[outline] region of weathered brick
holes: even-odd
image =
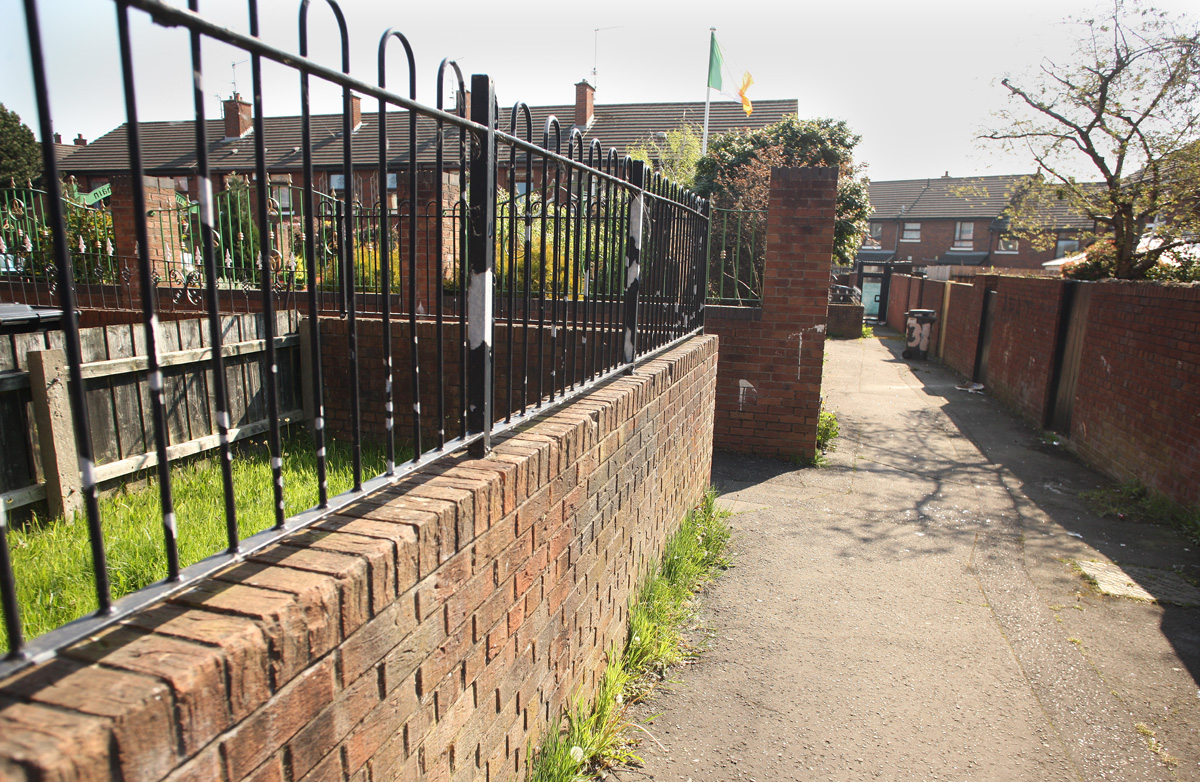
[[[263,662],[268,659],[268,640],[258,625],[250,617],[231,616],[193,609],[185,609],[171,605],[163,605],[146,612],[139,612],[126,620],[129,625],[164,635],[181,638],[216,647],[223,656],[224,677],[228,685],[228,705],[232,721],[237,722],[264,703],[269,696],[271,687],[269,669]]]
[[[0,757],[5,761],[0,766],[4,779],[57,780],[64,782],[82,782],[106,778],[113,769],[112,724],[110,720],[36,704],[18,703],[0,697]]]
[[[314,595],[321,594],[320,600],[301,601],[295,595],[244,585],[214,581],[204,582],[174,598],[176,604],[255,617],[269,644],[273,688],[279,689],[308,665],[334,647],[337,637],[336,619],[331,621],[338,613],[336,596],[331,580],[318,576],[312,577],[326,584],[326,590],[314,590]]]
[[[327,658],[301,674],[284,688],[266,705],[239,725],[222,740],[222,749],[226,763],[226,772],[231,779],[240,779],[265,761],[310,722],[333,699],[335,688],[333,659]]]
[[[196,753],[230,724],[229,697],[225,687],[224,660],[220,650],[167,636],[151,635],[122,628],[117,628],[65,651],[64,655],[88,663],[99,663],[159,678],[169,684],[175,700],[184,753],[188,755]]]
[[[41,704],[105,718],[111,723],[111,734],[116,746],[115,764],[127,780],[157,780],[165,776],[183,759],[177,754],[178,745],[172,693],[166,684],[152,677],[95,666],[86,666],[61,658],[22,674],[5,684],[5,690]]]

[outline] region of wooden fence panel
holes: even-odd
[[[83,329],[80,334],[85,373],[85,392],[97,467],[109,465],[109,477],[127,474],[154,445],[149,383],[146,370],[124,361],[146,356],[144,328],[138,323]],[[211,346],[206,319],[162,323],[158,353],[163,360],[164,390],[169,446],[187,444],[177,455],[196,453],[214,446],[216,427],[211,361],[202,351]],[[45,495],[21,491],[44,481],[40,463],[39,440],[32,411],[33,391],[29,386],[26,353],[63,345],[60,333],[14,335],[0,339],[0,451],[5,457],[0,464],[0,495],[19,506]],[[268,410],[264,397],[265,350],[247,345],[225,359],[233,427],[261,424]],[[283,348],[278,347],[280,413],[288,414],[300,407],[298,338],[293,336]],[[223,346],[265,338],[266,329],[261,314],[242,314],[222,317]],[[297,313],[278,312],[277,338],[295,334],[300,321]],[[94,366],[99,362],[119,362],[115,365]],[[204,437],[213,442],[196,442]]]

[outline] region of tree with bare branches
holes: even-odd
[[[1095,222],[1096,230],[1085,241],[1099,238],[1110,276],[1135,280],[1152,275],[1157,264],[1198,239],[1200,226],[1200,28],[1187,17],[1174,17],[1135,1],[1112,0],[1111,10],[1100,16],[1074,20],[1080,33],[1073,62],[1042,61],[1039,73],[1024,85],[1007,76],[1000,83],[1009,91],[1010,105],[997,114],[1002,126],[985,132],[980,138],[996,141],[1013,150],[1027,150],[1035,160],[1039,174],[1015,202],[1012,217],[1014,230],[1031,234],[1039,231],[1038,218],[1053,205],[1082,213]]]

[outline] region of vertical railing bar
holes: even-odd
[[[530,311],[532,304],[531,279],[532,267],[532,248],[531,244],[532,222],[532,176],[533,158],[532,151],[527,149],[525,159],[525,201],[523,242],[524,252],[524,295],[522,321],[522,385],[520,413],[524,415],[529,405],[529,349]],[[526,140],[533,144],[532,116],[526,106],[524,112],[526,119]]]
[[[469,432],[481,435],[471,444],[471,453],[478,458],[487,454],[491,445],[493,378],[492,348],[494,331],[493,294],[496,173],[495,167],[496,141],[496,111],[494,85],[488,76],[476,73],[472,78],[472,121],[486,130],[476,132],[472,152],[470,191],[470,226],[468,230],[470,274],[468,294],[469,388]]]
[[[282,448],[279,418],[277,351],[275,345],[276,321],[271,262],[272,249],[267,198],[269,190],[266,169],[265,121],[262,100],[261,57],[251,53],[253,124],[257,186],[256,190],[259,225],[260,289],[265,336],[265,348],[268,431],[268,444],[271,458],[275,527],[282,528],[286,518],[283,479]],[[258,0],[249,0],[250,32],[252,37],[259,37]]]
[[[239,550],[239,537],[232,471],[232,451],[228,433],[231,426],[228,395],[222,348],[222,334],[216,274],[213,191],[210,178],[207,135],[202,74],[200,34],[193,30],[190,35],[192,61],[195,125],[196,129],[198,218],[202,257],[207,280],[206,297],[212,354],[212,366],[223,492],[225,507],[226,534],[231,554]],[[198,12],[199,0],[189,0],[189,10]]]
[[[317,277],[317,246],[318,216],[314,193],[314,175],[312,157],[311,119],[308,73],[301,71],[301,125],[304,185],[303,194],[303,212],[309,311],[310,363],[312,370],[311,381],[314,419],[312,425],[318,484],[318,508],[328,508],[328,489],[324,423],[322,354],[320,335],[320,314],[323,310],[324,296],[318,294]],[[300,26],[300,56],[307,57],[307,2],[301,6]],[[323,251],[327,244],[327,237],[320,242]],[[324,219],[319,223],[323,232]]]
[[[564,168],[561,162],[555,161],[554,200],[555,205],[553,243],[552,285],[551,366],[550,374],[551,384],[550,396],[551,402],[556,401],[561,383],[563,364],[559,357],[559,342],[563,342],[565,355],[565,335],[562,335],[559,319],[559,310],[566,307],[562,299],[566,296],[565,274],[566,258],[560,259],[560,249],[565,254],[564,236],[566,230],[564,226],[566,205],[558,203],[563,197],[563,178]],[[560,266],[563,267],[564,273],[560,273]],[[567,188],[569,191],[569,172]]]
[[[133,76],[132,47],[129,30],[128,3],[124,0],[118,0],[118,29],[128,125],[130,163],[141,288],[143,315],[148,366],[147,375],[150,387],[160,501],[169,580],[177,580],[180,568],[177,541],[177,529],[170,480],[169,462],[167,454],[167,432],[162,373],[159,365],[157,340],[158,322],[154,309],[146,216],[146,207],[140,137]]]
[[[585,179],[581,186],[581,202],[586,198],[586,205],[580,210],[583,221],[582,232],[582,244],[584,251],[581,260],[581,273],[583,289],[583,299],[580,303],[582,310],[583,322],[581,340],[580,383],[586,383],[588,375],[588,356],[592,333],[591,327],[595,289],[594,283],[596,248],[594,244],[594,219],[595,199],[593,195],[593,189],[596,185],[595,175],[591,172],[595,165],[594,153],[599,144],[598,139],[593,139],[588,151]]]
[[[515,344],[516,268],[517,217],[516,190],[516,169],[517,149],[515,145],[509,145],[509,168],[507,174],[508,215],[503,224],[507,234],[501,248],[507,255],[504,271],[507,303],[506,366],[506,397],[505,422],[510,423],[512,419],[513,407],[515,361],[513,356]],[[517,107],[514,107],[509,132],[512,136],[516,134]]]
[[[409,211],[409,251],[410,255],[409,272],[409,319],[413,413],[413,445],[414,459],[418,459],[423,452],[422,432],[420,356],[417,318],[418,264],[417,239],[419,194],[418,189],[417,148],[417,113],[409,109],[409,143],[408,147],[410,204]],[[410,96],[415,102],[417,87],[415,58],[406,37],[397,32],[397,36],[404,46],[408,61],[410,78],[409,82]]]
[[[445,396],[444,337],[444,265],[445,249],[444,204],[445,200],[444,185],[444,121],[439,117],[436,121],[435,177],[436,247],[434,260],[437,272],[435,276],[436,294],[437,390],[438,448],[444,448],[446,440],[445,432],[446,422]],[[439,110],[443,110],[444,92],[444,74],[447,66],[453,67],[458,80],[459,91],[456,95],[456,113],[462,114],[464,110],[460,96],[466,92],[459,68],[455,62],[443,59],[438,68],[436,106]],[[463,168],[460,160],[459,175],[463,176]],[[413,458],[419,458],[415,453]]]
[[[645,175],[645,163],[635,160],[627,173],[631,189],[629,207],[628,234],[625,256],[624,303],[624,361],[631,373],[637,352],[638,328],[638,301],[643,260],[641,256],[643,237],[643,224],[645,197],[642,191]]]
[[[581,268],[584,261],[582,242],[585,206],[584,201],[584,183],[586,174],[581,165],[574,169],[576,191],[573,238],[573,282],[570,300],[571,306],[570,320],[571,324],[570,359],[570,388],[574,389],[577,382],[579,343],[579,320],[581,305]],[[583,139],[579,136],[579,163],[583,161]],[[570,152],[574,150],[573,143]]]
[[[540,228],[541,273],[540,271],[539,300],[540,304],[538,338],[538,406],[540,407],[545,399],[545,336],[546,314],[546,266],[550,263],[551,281],[555,290],[554,297],[555,307],[557,299],[557,289],[555,271],[556,260],[552,258],[557,238],[556,233],[551,243],[550,253],[547,252],[547,221],[552,204],[557,215],[557,188],[551,189],[549,183],[549,156],[542,156],[542,209]],[[555,135],[555,150],[556,155],[561,145],[561,133],[557,118],[552,115],[547,118],[544,130],[542,147],[549,152],[550,146],[550,132],[553,127]],[[554,334],[552,330],[551,339],[551,374],[554,370],[553,357]],[[552,378],[551,387],[551,395],[554,391]],[[558,168],[555,164],[556,180]]]

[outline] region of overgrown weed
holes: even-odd
[[[1080,493],[1080,497],[1087,501],[1092,511],[1098,515],[1175,527],[1180,530],[1195,543],[1200,544],[1200,506],[1189,506],[1178,503],[1162,494],[1148,488],[1141,481],[1133,480],[1110,487]]]
[[[549,724],[539,749],[526,753],[530,759],[528,782],[577,782],[596,778],[601,770],[623,763],[641,762],[633,750],[635,739],[630,732],[637,727],[625,717],[628,706],[645,698],[670,667],[699,652],[686,635],[695,619],[694,595],[731,564],[726,551],[731,535],[726,512],[715,507],[716,492],[710,488],[699,505],[689,512],[674,535],[666,543],[661,563],[646,574],[630,607],[627,637],[623,652],[609,650],[606,669],[592,703],[576,702],[567,718]]]

